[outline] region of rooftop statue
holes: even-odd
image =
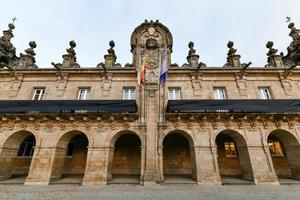
[[[284,67],[283,61],[282,60],[282,56],[283,58],[282,54],[277,54],[278,50],[278,49],[273,48],[273,44],[274,45],[272,41],[268,41],[266,45],[266,48],[270,49],[269,50],[267,54],[265,55],[269,56],[267,58],[267,65],[264,66],[267,67]]]
[[[13,29],[15,28],[14,24],[11,23],[8,25],[9,29],[4,31],[3,30],[3,35],[0,39],[0,68],[5,68],[3,67],[12,68],[14,64],[14,62],[16,62],[17,61],[16,50],[12,43],[11,44],[11,40],[14,36],[13,33]]]
[[[80,66],[77,62],[77,59],[75,50],[76,44],[73,40],[69,42],[70,48],[66,49],[67,53],[62,56],[63,58],[63,63],[58,63],[56,64],[52,62],[51,64],[56,68],[58,69],[65,68],[80,68]]]
[[[183,65],[183,67],[187,66],[199,69],[201,67],[206,67],[206,64],[201,62],[199,62],[199,56],[200,55],[196,54],[196,50],[194,48],[194,44],[191,40],[188,45],[189,50],[187,58],[188,63]]]
[[[289,36],[293,37],[292,38],[292,41],[288,47],[287,48],[287,54],[283,59],[284,62],[287,66],[294,67],[298,65],[300,65],[300,30],[296,28],[295,27],[294,23],[289,23],[288,28],[291,29]]]
[[[114,59],[114,63],[116,61],[117,57],[115,54],[115,49],[114,51],[115,43],[112,39],[109,43],[110,48],[107,50],[108,54],[109,55],[111,55]]]
[[[253,62],[246,63],[242,63],[241,65],[240,60],[241,56],[235,53],[238,52],[236,51],[238,50],[233,47],[234,46],[234,42],[232,41],[228,41],[227,46],[229,49],[227,55],[227,63],[222,67],[236,67],[245,69],[251,65],[252,63]]]
[[[18,64],[17,63],[16,68],[37,68],[37,65],[35,63],[35,58],[36,52],[35,54],[34,50],[37,46],[35,41],[30,41],[29,44],[30,47],[27,49],[25,51],[26,54],[24,54],[20,53],[20,58]]]

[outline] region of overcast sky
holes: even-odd
[[[36,40],[38,46],[36,50],[36,59],[38,67],[51,67],[50,62],[60,63],[70,40],[75,40],[77,44],[76,50],[78,63],[83,67],[95,67],[98,63],[103,61],[108,48],[108,42],[113,39],[116,44],[115,50],[118,58],[117,62],[122,64],[131,63],[130,42],[130,37],[133,30],[146,19],[158,20],[169,28],[173,35],[173,47],[172,62],[181,65],[185,63],[188,50],[187,45],[189,41],[194,41],[197,52],[200,56],[201,61],[210,66],[223,66],[226,60],[227,49],[226,45],[228,40],[234,41],[242,62],[253,62],[252,66],[265,66],[267,49],[265,45],[268,40],[274,41],[274,47],[286,53],[286,48],[291,41],[285,17],[290,16],[296,27],[300,29],[300,0],[196,0],[192,1],[186,0],[182,1],[176,0],[80,0],[0,0],[0,29],[5,31],[13,16],[18,19],[15,23],[14,37],[12,42],[17,49],[18,54],[28,47],[28,41]]]

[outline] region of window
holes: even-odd
[[[261,99],[271,99],[270,92],[269,93],[269,88],[267,87],[259,87],[260,100]]]
[[[75,142],[71,141],[72,142],[69,142],[67,150],[67,157],[72,157],[74,150]]]
[[[135,98],[135,88],[124,88],[123,91],[123,100],[134,100]]]
[[[89,88],[83,88],[79,89],[78,101],[79,100],[85,100],[89,99],[91,91],[91,89]]]
[[[34,152],[35,146],[35,140],[34,136],[30,136],[24,140],[21,144],[17,155],[19,157],[32,157]]]
[[[224,142],[224,145],[226,157],[237,157],[236,149],[235,147],[235,143],[232,141],[226,141],[228,142]]]
[[[225,88],[223,87],[217,87],[213,88],[213,91],[214,99],[226,99],[226,95]]]
[[[284,156],[283,148],[282,147],[281,142],[277,139],[272,139],[268,140],[268,145],[270,150],[271,156]]]
[[[171,100],[180,100],[181,98],[181,92],[180,88],[169,88],[168,99]]]
[[[45,92],[45,88],[35,88],[34,90],[34,94],[32,99],[35,100],[42,100]]]

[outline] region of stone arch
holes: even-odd
[[[188,141],[192,148],[193,146],[194,148],[194,139],[191,133],[188,133],[190,132],[182,129],[176,129],[174,130],[169,130],[167,131],[163,134],[161,136],[159,140],[159,145],[162,146],[163,146],[163,142],[166,136],[173,133],[178,133],[184,136]]]
[[[54,160],[51,173],[51,181],[57,180],[66,177],[76,177],[80,183],[81,182],[85,173],[87,159],[88,147],[90,143],[90,139],[87,134],[81,131],[77,130],[71,130],[61,135],[57,141],[55,149],[55,153]]]
[[[180,182],[188,179],[197,181],[197,173],[195,151],[194,146],[194,142],[192,136],[187,131],[181,130],[171,130],[173,131],[166,132],[161,138],[159,142],[160,148],[162,148],[161,153],[160,151],[161,157],[160,159],[161,163],[161,168],[160,166],[161,172],[162,180],[169,181],[176,181]]]
[[[143,136],[137,132],[130,130],[121,130],[111,136],[110,142],[110,149],[108,167],[108,176],[107,180],[116,183],[134,183],[138,184],[142,180],[143,168],[143,163],[142,148],[145,143]]]
[[[219,171],[221,178],[230,177],[236,177],[248,180],[253,181],[253,175],[247,143],[243,135],[237,131],[230,129],[226,129],[217,133],[214,138],[217,149],[217,156]]]
[[[108,141],[109,141],[109,146],[112,148],[114,148],[115,143],[119,137],[127,133],[133,134],[137,136],[137,138],[138,136],[141,142],[141,146],[144,146],[146,143],[144,135],[139,132],[139,131],[128,129],[124,129],[122,130],[118,130],[117,132],[113,133],[111,137],[110,137]]]
[[[267,141],[269,149],[270,154],[275,172],[278,178],[285,178],[300,179],[300,144],[298,139],[292,132],[282,129],[275,129],[267,134]]]
[[[35,134],[27,130],[22,130],[15,132],[6,137],[0,152],[0,179],[7,179],[16,177],[20,176],[27,177],[32,163],[32,158],[34,153],[35,145],[37,140]]]

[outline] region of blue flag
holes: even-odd
[[[160,68],[159,81],[159,85],[163,85],[166,80],[167,80],[168,72],[168,61],[167,48],[165,47],[161,56],[160,63]]]

